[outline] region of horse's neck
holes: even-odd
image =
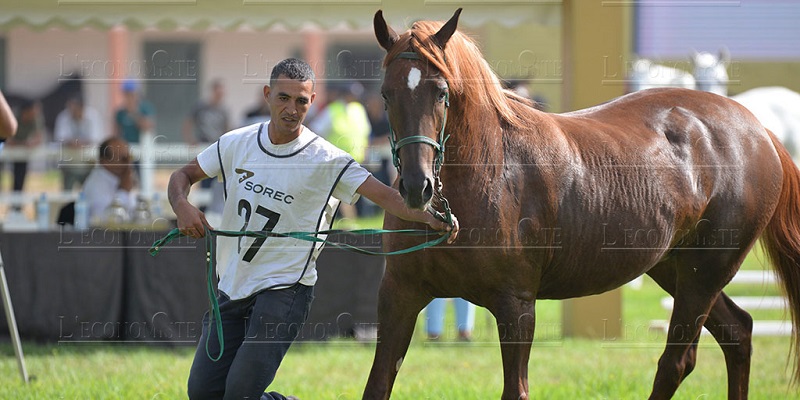
[[[442,173],[442,179],[446,186],[458,187],[458,193],[464,193],[467,197],[478,196],[487,191],[495,183],[499,181],[505,163],[503,140],[503,130],[495,110],[466,110],[455,107],[448,118],[448,123],[446,132],[450,137],[446,145],[445,168]],[[449,164],[454,168],[446,168]],[[459,182],[453,185],[453,181]]]
[[[447,157],[460,164],[479,165],[502,163],[502,131],[498,117],[493,110],[469,110],[454,108],[448,120],[447,132],[450,136],[450,141],[455,149],[452,157]]]

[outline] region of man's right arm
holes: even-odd
[[[195,238],[204,236],[206,228],[212,229],[202,212],[188,201],[188,196],[192,184],[208,177],[199,165],[196,158],[172,174],[168,186],[168,198],[171,206],[176,215],[178,227],[183,234]]]
[[[18,122],[11,108],[2,93],[0,91],[0,139],[5,139],[13,137],[16,133],[18,126]]]

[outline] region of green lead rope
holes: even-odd
[[[212,240],[212,235],[206,232],[205,239],[206,248],[207,278],[207,288],[211,311],[209,326],[216,325],[217,337],[220,349],[216,357],[212,356],[209,347],[211,332],[207,336],[205,344],[205,349],[208,357],[214,362],[219,361],[224,353],[224,337],[219,305],[214,286],[214,271],[215,249]],[[157,252],[159,247],[156,247],[156,251],[150,250],[153,257]],[[170,235],[177,230],[177,228],[171,231]],[[181,235],[179,229],[177,234]]]
[[[215,258],[213,240],[215,236],[267,238],[271,237],[292,238],[317,243],[326,243],[344,249],[367,255],[396,255],[409,253],[438,245],[449,238],[452,232],[447,232],[435,239],[404,249],[386,252],[366,250],[349,244],[333,242],[316,236],[323,235],[347,233],[364,236],[381,234],[394,233],[416,236],[426,236],[434,233],[426,230],[409,229],[395,230],[373,229],[361,229],[349,231],[341,230],[326,230],[315,232],[288,232],[284,233],[265,231],[234,231],[206,229],[205,241],[206,247],[207,279],[207,286],[211,312],[209,326],[215,325],[220,348],[218,356],[212,356],[209,347],[211,333],[206,338],[205,347],[208,357],[215,362],[221,359],[224,351],[224,339],[220,311],[213,279]],[[182,234],[179,229],[175,228],[162,238],[154,242],[149,251],[152,256],[157,255],[161,248],[175,239],[186,235]],[[446,215],[430,210],[436,217],[452,226],[452,218],[449,207],[445,204]]]

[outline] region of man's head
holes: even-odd
[[[126,171],[131,168],[131,157],[128,144],[123,138],[113,137],[102,142],[99,147],[98,162],[115,175],[121,176]]]
[[[77,120],[81,120],[83,117],[83,112],[84,108],[83,99],[79,96],[75,96],[67,100],[66,107],[70,114],[73,119]]]
[[[131,104],[135,103],[138,99],[138,95],[139,85],[137,81],[133,79],[126,79],[122,84],[121,88],[123,93],[123,98],[126,103]]]
[[[272,118],[270,122],[271,129],[283,138],[299,135],[304,120],[316,95],[314,91],[315,81],[315,74],[306,62],[293,58],[280,61],[272,70],[269,86],[265,86],[263,92],[269,107]]]
[[[220,104],[223,99],[225,94],[225,90],[223,82],[221,79],[216,79],[211,82],[210,88],[211,86],[211,103],[216,104]]]
[[[270,86],[274,86],[281,75],[282,75],[289,79],[301,81],[311,81],[313,91],[316,79],[313,70],[307,62],[296,58],[289,58],[277,63],[271,72],[270,81]]]

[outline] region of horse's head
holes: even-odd
[[[717,56],[707,52],[701,52],[693,51],[690,57],[694,68],[694,74],[697,84],[697,89],[722,95],[727,97],[727,86],[729,78],[726,68],[730,61],[730,54],[726,48],[722,48]]]
[[[385,77],[381,90],[388,114],[395,166],[400,170],[399,190],[408,206],[417,209],[424,209],[430,202],[436,189],[437,178],[443,159],[446,119],[450,87],[442,68],[445,63],[444,48],[456,30],[460,8],[448,22],[427,34],[417,28],[413,35],[406,33],[401,37],[385,22],[381,10],[375,14],[374,27],[377,40],[387,52],[385,63]]]

